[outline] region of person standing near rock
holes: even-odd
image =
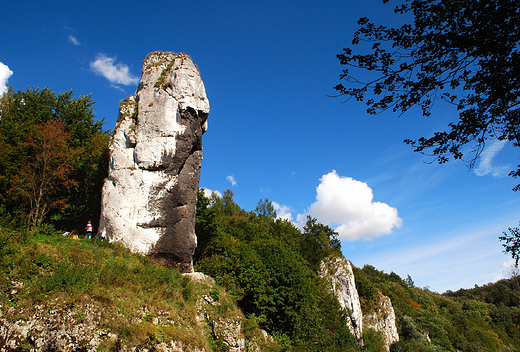
[[[98,239],[103,240],[106,238],[106,232],[105,228],[102,228],[101,230],[100,228],[97,235]]]
[[[90,239],[92,238],[93,226],[92,227],[91,221],[88,221],[86,228],[86,238]]]

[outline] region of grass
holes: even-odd
[[[92,321],[108,331],[117,334],[118,341],[106,339],[99,348],[109,350],[119,344],[145,347],[155,343],[174,340],[193,347],[210,349],[214,342],[197,320],[197,303],[202,296],[211,294],[223,303],[211,308],[213,314],[224,316],[240,314],[233,302],[219,289],[195,283],[175,270],[157,266],[145,257],[133,254],[126,248],[103,241],[82,239],[77,240],[57,234],[28,233],[0,227],[0,304],[11,309],[3,309],[3,318],[11,322],[25,321],[36,312],[38,306],[53,306],[53,311],[71,315],[77,322]],[[88,307],[94,307],[99,316],[93,320]]]

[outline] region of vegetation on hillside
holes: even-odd
[[[117,349],[118,343],[147,348],[160,341],[173,340],[214,351],[225,351],[226,347],[216,338],[211,327],[197,331],[197,303],[203,295],[219,302],[214,314],[223,317],[245,314],[244,334],[256,335],[262,327],[274,338],[274,344],[262,346],[264,351],[383,351],[382,334],[366,328],[361,345],[347,328],[348,312],[341,310],[328,282],[318,275],[320,263],[325,258],[343,255],[337,233],[310,217],[301,230],[291,222],[279,219],[269,199],[260,200],[255,211],[246,211],[234,202],[232,190],[225,191],[223,197],[206,197],[198,190],[196,229],[198,244],[194,259],[195,269],[216,279],[216,286],[210,287],[193,283],[177,271],[156,266],[144,257],[132,254],[125,248],[97,240],[73,239],[60,233],[74,228],[82,230],[87,220],[98,218],[102,182],[107,173],[109,135],[102,128],[103,122],[94,119],[91,97],[72,98],[72,91],[58,94],[34,88],[25,92],[9,92],[0,98],[0,297],[1,319],[12,322],[27,319],[36,308],[59,301],[70,311],[75,311],[76,320],[86,319],[80,309],[88,302],[103,308],[99,320],[107,330],[117,334],[118,341],[107,339],[99,349]],[[520,280],[518,276],[480,287],[441,294],[415,287],[411,276],[404,280],[395,273],[387,274],[369,265],[353,269],[364,314],[375,309],[381,293],[391,298],[396,314],[400,340],[391,347],[391,351],[520,351]],[[176,324],[153,324],[158,319],[165,319]]]
[[[72,91],[56,94],[47,88],[41,89],[33,88],[26,91],[15,92],[11,89],[0,97],[0,216],[4,219],[8,218],[14,223],[24,226],[39,227],[45,223],[68,229],[82,229],[89,220],[96,221],[99,217],[101,188],[108,171],[108,149],[109,133],[103,129],[103,120],[95,119],[91,95],[75,98]]]
[[[68,330],[82,332],[89,329],[97,329],[94,335],[100,336],[101,341],[96,350],[118,350],[122,346],[133,346],[140,350],[153,348],[160,342],[176,341],[192,348],[204,348],[209,351],[226,351],[210,325],[200,326],[200,302],[203,297],[211,297],[215,304],[204,307],[204,314],[214,320],[223,319],[241,315],[234,302],[218,285],[210,286],[193,282],[176,270],[158,266],[142,255],[132,254],[127,248],[100,240],[77,239],[54,232],[30,231],[9,228],[0,223],[0,320],[5,324],[29,325],[31,319],[41,319],[49,313],[56,321],[71,321]],[[29,331],[27,338],[20,339],[17,352],[33,349],[38,331]],[[0,349],[10,350],[5,344],[9,336],[6,330],[0,330]],[[89,341],[78,341],[74,350],[85,350],[92,347]],[[249,336],[259,333],[258,328],[249,326]]]
[[[393,345],[390,351],[520,351],[520,277],[515,277],[482,287],[466,290],[462,289],[456,292],[448,292],[441,294],[431,291],[427,288],[422,289],[414,286],[413,280],[409,277],[404,280],[394,273],[387,274],[372,267],[366,264],[362,269],[354,268],[356,283],[364,311],[369,310],[378,289],[391,298],[397,318],[400,341]]]
[[[381,337],[368,328],[364,335],[364,347],[358,345],[345,327],[345,317],[331,293],[330,286],[317,275],[318,263],[327,256],[341,255],[337,233],[310,218],[303,230],[297,229],[292,223],[276,218],[276,213],[267,199],[260,201],[255,212],[247,212],[234,203],[232,191],[228,190],[221,199],[213,195],[209,200],[199,191],[197,214],[197,234],[200,242],[196,255],[196,269],[211,275],[233,295],[243,312],[271,334],[279,339],[287,350],[302,351],[380,351],[382,347],[378,341]],[[378,291],[391,298],[395,310],[400,340],[392,346],[391,351],[520,351],[520,276],[483,287],[441,294],[415,287],[411,276],[404,280],[393,272],[388,274],[367,265],[362,268],[354,268],[356,284],[364,314],[374,310],[378,301]]]
[[[233,296],[244,313],[281,342],[283,349],[299,351],[352,351],[358,348],[355,338],[350,334],[346,323],[347,313],[342,311],[327,282],[318,275],[318,263],[330,254],[340,255],[340,244],[332,230],[310,218],[302,232],[291,223],[276,218],[276,213],[267,199],[260,201],[255,212],[245,212],[233,200],[233,192],[227,189],[222,198],[214,196],[209,199],[199,190],[197,212],[197,234],[199,241],[195,261],[196,270],[210,275]]]

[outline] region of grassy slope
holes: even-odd
[[[174,340],[193,347],[216,351],[222,343],[216,340],[210,326],[202,327],[197,323],[197,306],[203,296],[216,298],[220,303],[205,309],[211,309],[210,314],[217,320],[241,314],[223,291],[216,287],[193,283],[188,277],[183,276],[177,271],[157,266],[144,257],[130,253],[126,248],[98,240],[74,239],[55,233],[25,233],[0,227],[0,299],[2,317],[7,323],[29,324],[30,318],[58,322],[63,325],[66,321],[91,329],[93,324],[103,338],[98,349],[111,349],[118,345],[139,346],[143,347],[157,342]],[[34,342],[29,339],[19,342],[29,348]],[[46,311],[52,310],[54,317],[42,311],[42,305]],[[0,336],[0,346],[4,342]]]
[[[101,340],[97,350],[112,350],[120,345],[149,347],[160,342],[173,340],[195,348],[217,351],[226,351],[210,324],[200,327],[197,321],[197,310],[201,297],[219,302],[208,307],[214,320],[224,320],[241,315],[234,302],[222,288],[194,283],[176,271],[157,266],[144,257],[132,254],[125,248],[96,240],[74,240],[56,233],[25,233],[0,227],[0,321],[28,325],[31,318],[53,323],[51,317],[56,321],[82,325],[82,329],[97,329]],[[394,273],[386,274],[370,266],[355,270],[356,281],[365,313],[370,310],[378,289],[391,298],[396,312],[401,341],[393,351],[498,351],[520,351],[520,277],[477,288],[440,294],[411,286]],[[245,320],[246,335],[252,336],[260,333],[256,327],[249,328]],[[30,348],[35,342],[28,337],[19,346]],[[79,339],[78,345],[90,343]],[[263,350],[277,350],[272,346]],[[0,348],[4,342],[0,335]]]

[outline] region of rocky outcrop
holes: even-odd
[[[367,314],[363,317],[365,326],[367,328],[373,328],[374,330],[382,332],[385,337],[387,350],[390,351],[390,346],[395,342],[399,341],[399,337],[396,325],[396,317],[390,298],[384,295],[379,290],[378,292],[379,300],[375,310]]]
[[[202,157],[202,135],[206,130],[209,111],[209,104],[198,69],[186,54],[156,52],[151,54],[144,60],[141,80],[135,95],[123,101],[120,105],[119,119],[110,146],[110,160],[108,177],[103,188],[100,228],[105,228],[110,241],[123,243],[133,251],[150,256],[156,263],[176,268],[185,273],[192,272],[192,256],[196,246],[195,223],[196,198],[199,182]]]
[[[18,311],[13,307],[7,308],[0,306],[0,351],[17,350],[23,346],[29,346],[32,351],[73,351],[80,345],[87,351],[94,351],[104,341],[116,337],[107,330],[99,325],[102,307],[91,301],[82,304],[70,309],[65,302],[56,300],[43,304],[36,305],[32,311]],[[16,315],[25,317],[12,321],[6,319],[6,315]]]
[[[364,328],[371,328],[377,331],[381,331],[385,337],[387,350],[389,351],[392,344],[400,339],[397,330],[395,313],[390,298],[378,292],[379,300],[374,311],[363,315],[359,298],[355,283],[355,279],[351,264],[348,260],[342,257],[330,258],[323,260],[320,267],[321,276],[327,279],[332,285],[332,289],[342,308],[348,311],[349,315],[349,319],[348,326],[350,330],[362,344],[361,340]]]
[[[355,284],[354,274],[350,262],[344,258],[337,257],[335,258],[327,259],[321,263],[321,275],[329,280],[332,285],[332,288],[342,308],[347,310],[349,313],[349,330],[355,335],[357,339],[361,338],[363,331],[363,316],[357,290]]]
[[[247,338],[243,332],[244,317],[237,311],[222,307],[221,299],[227,303],[228,297],[212,298],[210,289],[214,282],[212,278],[200,273],[188,275],[197,285],[202,294],[197,301],[195,317],[190,316],[193,312],[186,310],[182,317],[182,321],[178,321],[178,311],[173,312],[163,309],[150,311],[146,305],[133,307],[127,306],[124,311],[108,310],[98,301],[87,296],[65,301],[61,297],[23,308],[19,307],[0,306],[0,351],[24,351],[28,350],[36,352],[55,351],[95,351],[106,350],[129,351],[196,352],[210,352],[208,337],[215,343],[225,347],[229,352],[261,352],[261,346],[273,344],[273,339],[260,329],[253,330],[249,329]],[[141,344],[130,344],[117,334],[131,324],[136,331],[143,330],[148,331],[148,335],[141,339]],[[184,330],[191,332],[196,338],[181,332],[178,339],[162,338],[161,331]]]

